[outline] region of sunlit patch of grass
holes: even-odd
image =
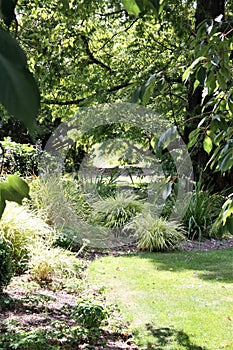
[[[108,299],[118,303],[125,316],[130,322],[140,345],[146,349],[203,349],[207,350],[227,348],[233,349],[233,310],[232,306],[233,296],[233,262],[232,258],[233,248],[219,251],[160,254],[162,253],[143,253],[135,255],[116,257],[106,257],[92,262],[89,268],[89,274],[90,280],[98,285],[106,285],[108,289]]]

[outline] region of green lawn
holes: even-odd
[[[106,286],[107,300],[118,304],[125,317],[129,320],[139,342],[143,349],[186,349],[195,350],[202,349],[206,350],[233,349],[233,249],[216,251],[200,252],[184,252],[164,254],[158,253],[146,253],[117,257],[104,257],[91,263],[89,269],[89,277],[91,282],[99,286]]]

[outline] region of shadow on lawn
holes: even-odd
[[[157,270],[170,271],[175,271],[173,272],[188,270],[192,270],[196,271],[197,277],[209,281],[218,281],[221,283],[233,283],[233,248],[228,249],[207,251],[189,252],[155,253],[141,253],[136,256],[144,259],[148,259],[154,263]]]
[[[173,348],[175,349],[176,348],[180,348],[182,345],[182,349],[191,350],[208,350],[207,348],[196,345],[191,342],[189,336],[181,330],[179,331],[173,328],[166,327],[162,328],[155,328],[152,323],[147,323],[146,326],[148,333],[149,333],[154,337],[153,344],[152,342],[148,342],[145,349],[148,350],[156,349],[157,350],[171,349],[171,346],[177,346]]]

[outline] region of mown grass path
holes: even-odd
[[[91,282],[99,286],[106,286],[107,299],[118,304],[125,317],[129,320],[140,344],[143,349],[187,349],[194,350],[201,349],[206,350],[233,349],[233,248],[228,249],[197,252],[182,252],[165,254],[157,253],[145,253],[115,257],[110,256],[95,260],[89,265],[89,277]]]

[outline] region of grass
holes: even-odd
[[[224,250],[203,252],[182,252],[166,254],[158,253],[145,253],[116,257],[106,257],[93,261],[90,265],[88,274],[91,282],[99,286],[103,285],[107,287],[107,293],[109,301],[118,303],[126,319],[130,321],[136,338],[142,349],[185,349],[194,350],[233,349],[233,262],[232,258],[233,248]]]

